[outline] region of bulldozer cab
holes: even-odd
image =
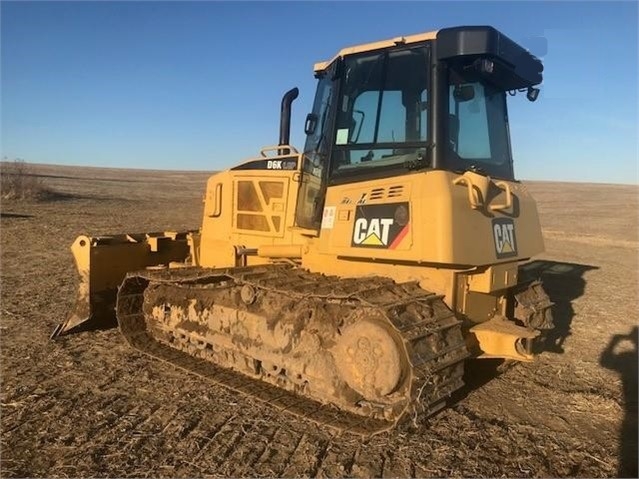
[[[312,112],[307,116],[305,127],[306,141],[303,153],[303,182],[299,191],[296,223],[305,228],[320,228],[327,187],[399,176],[427,170],[445,170],[458,173],[470,171],[502,180],[514,180],[505,93],[520,90],[528,91],[528,99],[535,99],[538,92],[533,86],[541,82],[542,62],[492,27],[459,27],[440,30],[435,33],[418,35],[344,49],[333,60],[315,65],[318,86]]]

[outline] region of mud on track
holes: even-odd
[[[44,203],[3,203],[1,209],[1,382],[0,473],[3,477],[125,476],[129,477],[242,476],[382,477],[429,476],[615,476],[636,466],[637,353],[628,337],[637,321],[637,187],[532,183],[528,185],[539,201],[548,252],[542,258],[560,326],[536,363],[507,366],[492,362],[477,362],[467,365],[467,387],[454,398],[454,405],[425,423],[418,418],[415,424],[365,440],[312,425],[147,358],[129,348],[117,330],[90,332],[51,342],[47,338],[55,324],[65,317],[73,300],[76,281],[69,245],[79,233],[100,234],[197,227],[200,221],[205,174],[46,167],[37,168],[49,186],[64,193],[61,200]]]

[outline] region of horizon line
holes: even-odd
[[[4,159],[0,160],[0,165],[11,164],[17,161],[24,161],[25,164],[36,167],[39,166],[49,166],[67,168],[76,168],[120,170],[127,171],[148,171],[192,173],[202,173],[215,174],[230,169],[233,165],[227,168],[215,170],[195,169],[177,169],[157,167],[158,168],[142,167],[130,167],[70,164],[62,163],[50,163],[46,162],[42,163],[30,162],[17,157],[16,159]],[[559,183],[570,183],[600,185],[627,186],[639,186],[639,181],[634,183],[626,183],[606,181],[584,181],[565,179],[520,179],[513,180],[517,182],[536,182]]]

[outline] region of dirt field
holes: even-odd
[[[470,362],[466,375],[467,387],[455,397],[452,406],[427,422],[363,440],[306,423],[146,357],[130,349],[116,329],[69,336],[55,343],[47,340],[52,328],[66,316],[74,297],[76,277],[69,246],[79,233],[101,234],[199,227],[206,174],[39,166],[36,171],[57,193],[44,202],[3,202],[1,209],[1,425],[0,476],[5,477],[151,476],[155,477],[232,476],[389,477],[424,476],[509,477],[570,476],[605,477],[637,473],[637,332],[638,281],[638,187],[555,183],[527,183],[539,204],[547,251],[541,258],[552,269],[545,275],[559,326],[547,349],[534,363],[496,369],[496,362]]]

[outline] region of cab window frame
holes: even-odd
[[[363,150],[376,151],[391,150],[409,150],[413,149],[416,156],[423,152],[423,165],[431,164],[430,153],[432,142],[430,124],[432,120],[432,113],[430,108],[425,108],[424,123],[422,125],[422,113],[418,113],[420,118],[414,120],[416,134],[425,138],[416,140],[407,140],[406,112],[404,112],[404,124],[403,137],[405,141],[393,141],[375,142],[375,137],[385,134],[380,130],[381,114],[384,104],[385,93],[404,91],[399,89],[386,89],[389,59],[392,55],[403,51],[422,50],[423,66],[424,88],[416,92],[421,103],[426,91],[427,104],[430,100],[432,52],[432,40],[399,46],[390,49],[374,51],[369,51],[347,57],[345,61],[355,61],[359,58],[379,55],[383,56],[382,80],[379,89],[370,89],[361,91],[346,110],[342,110],[342,104],[345,100],[346,77],[341,78],[337,101],[336,121],[331,156],[331,162],[328,173],[328,184],[337,184],[357,181],[361,178],[384,177],[407,173],[410,169],[404,162],[392,165],[385,165],[381,157],[371,161],[369,165],[339,170],[340,165],[359,165],[362,161],[353,163],[349,157],[346,163],[345,156]],[[379,94],[374,131],[368,135],[374,141],[360,142],[347,142],[341,145],[337,140],[340,121],[344,122],[344,112],[352,114],[358,97],[367,92],[374,92]],[[379,165],[374,162],[382,160]],[[349,141],[351,135],[349,130]]]

